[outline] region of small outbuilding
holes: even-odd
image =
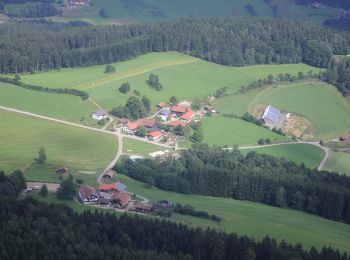
[[[93,119],[97,120],[101,120],[106,119],[108,115],[107,111],[106,111],[102,109],[99,110],[95,112],[91,114],[93,115],[91,115]]]
[[[68,173],[68,168],[66,167],[61,167],[63,168],[58,168],[56,171],[57,174],[63,174]]]
[[[102,175],[103,179],[109,180],[113,179],[113,178],[115,175],[115,171],[114,171],[111,169],[110,169],[106,172],[105,172],[103,176]]]

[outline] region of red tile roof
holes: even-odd
[[[152,119],[141,119],[134,122],[130,122],[128,125],[128,128],[131,130],[135,130],[140,126],[144,126],[150,128],[154,127],[156,125],[156,121]]]
[[[129,202],[131,198],[129,194],[126,192],[122,191],[117,193],[116,192],[115,199],[117,199],[118,200],[121,206],[125,207]]]
[[[116,183],[106,184],[100,184],[99,189],[100,190],[104,191],[117,190],[121,190],[125,189],[126,186],[123,183],[119,182],[114,182]]]
[[[181,118],[182,119],[188,121],[192,119],[195,114],[195,112],[193,111],[189,111],[185,113]]]
[[[152,131],[154,132],[150,132],[148,135],[148,136],[153,137],[157,137],[162,136],[162,133],[159,131]]]
[[[184,113],[186,112],[188,108],[186,106],[180,105],[176,105],[178,106],[173,106],[171,107],[171,111],[177,113]]]
[[[136,130],[139,126],[137,122],[131,122],[128,124],[128,128],[131,130]]]
[[[171,121],[169,124],[169,126],[173,127],[177,127],[179,125],[183,126],[181,127],[186,127],[187,123],[179,120],[174,120],[176,121]]]
[[[164,102],[160,102],[157,106],[161,108],[164,108],[167,104]]]

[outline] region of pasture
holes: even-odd
[[[236,232],[241,235],[253,236],[260,239],[268,234],[270,237],[274,237],[280,241],[284,238],[287,242],[296,243],[301,242],[304,247],[308,248],[314,246],[319,249],[324,245],[330,245],[343,251],[349,251],[350,235],[350,225],[325,219],[298,211],[289,209],[284,209],[246,201],[241,201],[228,198],[222,198],[193,195],[187,195],[163,191],[156,188],[146,188],[144,184],[134,180],[124,175],[119,175],[121,180],[126,184],[128,190],[144,196],[154,201],[165,199],[172,201],[174,203],[189,204],[199,210],[207,211],[211,214],[215,214],[223,218],[220,224],[209,220],[180,215],[175,214],[175,218],[189,224],[206,228],[207,227],[223,230],[227,232]]]
[[[292,161],[298,164],[302,164],[303,163],[306,167],[311,168],[317,168],[324,156],[324,153],[322,149],[310,144],[287,144],[281,145],[268,147],[264,147],[249,149],[242,149],[241,151],[244,155],[252,151],[263,154],[266,154],[280,158],[283,158],[288,161]]]
[[[282,136],[262,127],[260,127],[252,123],[247,122],[237,118],[232,118],[221,116],[209,116],[204,118],[202,128],[204,137],[203,142],[207,143],[210,145],[215,145],[232,147],[234,145],[257,145],[257,141],[261,138],[265,139],[268,138],[273,142],[288,142],[289,138]]]
[[[159,146],[158,145],[144,142],[129,138],[125,137],[123,139],[123,154],[128,155],[147,155],[150,153],[157,151],[166,150],[166,148]]]
[[[348,176],[350,176],[350,153],[342,152],[336,152],[332,151],[331,153],[330,151],[330,155],[324,167],[324,170],[333,171],[337,172],[340,174],[344,174]]]
[[[318,82],[303,82],[301,83],[276,85],[260,89],[249,91],[244,94],[237,94],[215,100],[213,103],[218,110],[223,113],[233,113],[240,115],[247,111],[252,112],[255,105],[262,104],[270,104],[286,112],[290,112],[303,117],[310,121],[312,125],[310,130],[313,136],[312,140],[328,140],[333,139],[342,134],[349,132],[350,128],[350,103],[338,92],[336,88],[330,85]]]
[[[288,73],[295,75],[300,71],[306,73],[311,70],[316,70],[318,69],[302,64],[264,65],[238,68],[236,67],[227,67],[211,63],[186,55],[175,52],[167,52],[165,53],[152,53],[140,56],[131,60],[112,64],[116,67],[116,72],[109,74],[104,73],[105,66],[98,66],[64,69],[22,76],[22,81],[26,83],[49,87],[74,88],[81,89],[89,92],[92,98],[102,106],[108,110],[115,106],[124,105],[126,101],[130,96],[135,94],[134,91],[138,91],[140,96],[146,95],[154,105],[162,101],[167,101],[171,96],[175,96],[182,100],[190,100],[194,98],[202,99],[206,96],[215,93],[216,90],[226,86],[228,87],[228,93],[234,93],[242,87],[260,78],[265,78],[270,74],[277,76],[280,73]],[[157,74],[164,88],[160,91],[156,91],[150,88],[146,82],[150,73]],[[131,85],[131,90],[129,94],[122,94],[117,90],[123,82],[129,82]]]
[[[1,131],[0,140],[1,145],[0,156],[0,167],[8,173],[16,169],[23,170],[27,180],[40,181],[59,182],[58,177],[54,170],[60,167],[68,167],[70,172],[74,176],[89,180],[89,183],[96,182],[97,174],[91,175],[76,172],[78,171],[95,171],[98,173],[104,169],[113,158],[117,149],[117,142],[114,136],[51,122],[48,122],[12,113],[0,111],[0,127]],[[47,158],[46,164],[42,165],[37,164],[34,160],[38,155],[38,151],[40,147],[45,147]]]
[[[97,110],[97,108],[94,104],[87,100],[83,101],[80,97],[68,95],[47,93],[30,90],[7,84],[0,82],[0,105],[6,106],[17,109],[55,118],[79,123],[91,126],[97,126],[96,120],[94,120],[90,117],[91,113]]]

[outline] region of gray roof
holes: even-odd
[[[278,109],[270,105],[266,108],[266,109],[262,117],[263,120],[268,119],[275,123],[277,123],[280,117],[281,113]]]
[[[94,115],[99,116],[106,116],[108,113],[104,110],[101,109],[93,113]]]
[[[159,113],[160,115],[169,116],[171,114],[171,110],[169,109],[165,109],[163,110]]]

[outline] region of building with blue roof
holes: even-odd
[[[167,121],[167,120],[169,117],[171,113],[171,112],[170,108],[166,108],[166,109],[161,110],[158,115],[158,117],[162,119],[162,121]]]
[[[274,124],[278,123],[279,120],[281,116],[281,111],[276,108],[270,105],[265,109],[262,119],[266,124],[270,123],[274,123]]]

